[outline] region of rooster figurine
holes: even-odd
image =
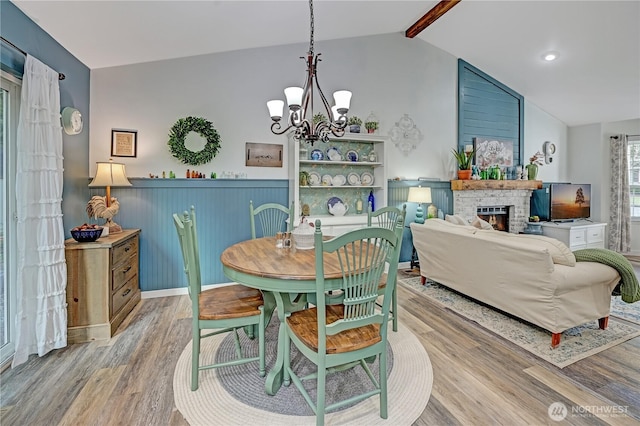
[[[114,233],[121,232],[122,228],[112,220],[119,210],[119,203],[115,197],[111,197],[110,203],[107,202],[107,196],[93,196],[87,205],[86,210],[89,218],[101,218],[106,219],[105,227],[109,229],[109,233]]]

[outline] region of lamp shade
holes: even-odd
[[[432,203],[431,192],[431,188],[418,186],[420,187],[409,187],[408,202],[423,203]]]
[[[272,100],[267,102],[267,105],[271,118],[275,120],[279,120],[282,118],[284,103],[284,101],[280,100]]]
[[[131,183],[127,178],[125,170],[125,165],[121,163],[115,163],[111,162],[97,162],[97,167],[95,176],[89,185],[89,187],[131,186],[133,185]]]

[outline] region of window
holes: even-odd
[[[16,257],[8,254],[16,254],[15,215],[16,208],[15,195],[16,130],[17,128],[20,97],[20,81],[2,71],[0,81],[0,149],[2,150],[0,160],[0,364],[9,360],[14,351],[14,317],[16,310],[16,287],[15,283]]]
[[[631,217],[640,220],[640,135],[628,136],[628,146],[627,155],[629,175],[630,197]]]

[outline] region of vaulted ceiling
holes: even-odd
[[[640,118],[640,1],[497,1],[463,0],[423,31],[417,37],[465,60],[520,93],[529,101],[570,126]],[[92,69],[233,50],[303,42],[309,42],[309,8],[307,0],[271,1],[49,1],[11,0],[26,14],[82,62]],[[439,2],[435,1],[385,1],[315,0],[314,5],[316,41],[389,33],[403,33]],[[559,57],[555,62],[544,62],[541,57],[547,51],[558,51]]]

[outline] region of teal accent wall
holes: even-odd
[[[67,106],[74,106],[80,110],[84,119],[84,130],[78,135],[66,135],[63,131],[63,144],[64,165],[62,210],[66,237],[70,237],[70,228],[86,221],[85,206],[90,194],[87,185],[89,150],[89,140],[90,120],[89,116],[90,82],[90,70],[65,49],[14,5],[10,1],[0,0],[0,25],[2,36],[24,51],[66,76],[65,80],[60,81],[60,93],[61,109]],[[22,76],[25,56],[2,43],[0,50],[0,60],[4,70],[12,69],[11,74]]]
[[[216,179],[157,179],[131,178],[132,187],[111,187],[111,195],[119,200],[120,210],[113,220],[125,229],[140,228],[140,286],[142,291],[157,290],[186,287],[186,281],[178,239],[172,217],[173,213],[182,213],[193,205],[196,209],[202,278],[204,284],[226,283],[230,280],[223,275],[220,255],[225,248],[237,242],[251,238],[249,211],[250,199],[256,207],[268,201],[288,205],[288,180]],[[105,195],[105,188],[91,188],[91,194],[84,203],[93,195]],[[85,214],[82,223],[88,221]],[[85,184],[89,183],[85,176]]]
[[[513,152],[514,165],[525,164],[528,159],[524,159],[524,97],[493,78],[459,58],[458,63],[458,148],[463,150],[465,145],[474,145],[474,137],[490,138],[513,141]]]

